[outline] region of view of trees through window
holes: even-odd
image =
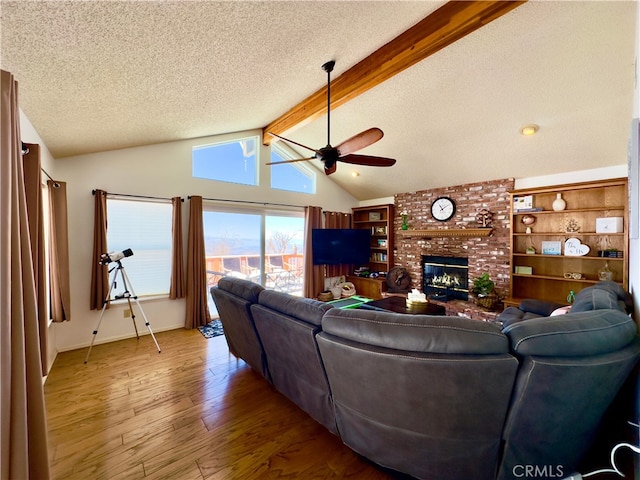
[[[302,295],[304,236],[304,219],[302,214],[254,212],[236,212],[207,210],[206,206],[203,215],[207,272],[207,295],[212,316],[216,315],[215,307],[208,292],[209,288],[217,283],[222,276],[228,275],[248,279],[272,289]]]

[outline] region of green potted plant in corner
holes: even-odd
[[[500,299],[494,290],[495,284],[488,273],[484,273],[475,279],[474,278],[472,292],[474,296],[476,304],[488,309],[494,308]]]

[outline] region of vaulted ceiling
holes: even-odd
[[[341,76],[444,5],[442,1],[409,1],[63,2],[1,1],[1,67],[14,73],[20,84],[20,105],[56,158],[188,138],[263,128],[326,86],[322,63],[334,58],[336,86]],[[381,127],[386,136],[359,153],[397,158],[395,167],[381,168],[341,164],[331,178],[359,199],[377,198],[401,192],[507,177],[524,177],[625,164],[632,108],[634,81],[636,1],[529,1],[389,78],[331,110],[331,138],[333,145],[371,126]],[[314,120],[285,126],[279,133],[316,149],[326,145],[326,115],[320,113]],[[534,137],[521,136],[518,128],[527,123],[537,123],[541,129]]]

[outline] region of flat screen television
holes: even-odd
[[[312,261],[314,265],[338,265],[342,264],[363,265],[368,263],[370,256],[371,234],[370,230],[366,229],[312,229]]]

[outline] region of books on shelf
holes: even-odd
[[[523,208],[517,209],[519,208],[514,208],[514,212],[518,213],[522,213],[537,212],[543,211],[543,208],[539,207],[534,207],[530,208]]]
[[[370,257],[370,260],[376,262],[386,262],[387,260],[387,254],[385,253],[372,253]]]

